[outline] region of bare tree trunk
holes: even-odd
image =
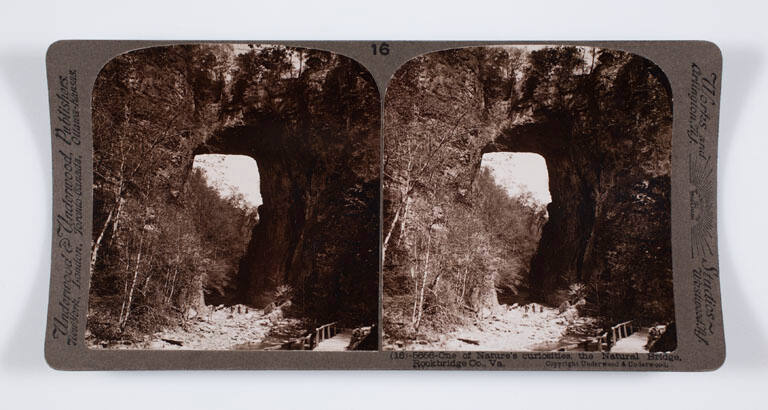
[[[404,188],[401,192],[402,199],[401,200],[396,211],[395,216],[384,239],[382,246],[382,262],[386,261],[385,257],[389,241],[399,218],[401,210],[405,207],[407,208],[412,187],[411,178],[412,161],[410,158],[406,170],[408,176],[404,184]],[[402,237],[402,231],[400,236]]]
[[[395,215],[387,234],[384,239],[382,247],[382,261],[386,261],[385,257],[388,243],[390,239],[399,217],[402,204],[401,204],[396,211]]]
[[[303,50],[300,50],[299,53],[299,64],[298,75],[298,79],[301,76],[303,68]]]
[[[400,231],[398,239],[398,244],[402,242],[402,241],[405,236],[406,226],[410,205],[410,201],[406,198],[405,208],[403,212],[403,215],[401,219]]]
[[[468,275],[468,268],[465,268],[464,273],[462,277],[462,287],[460,299],[462,302],[463,304],[464,298],[466,287],[466,283]]]
[[[131,307],[133,295],[135,289],[140,266],[141,261],[144,235],[142,231],[140,238],[139,250],[137,255],[136,264],[134,268],[134,272],[129,292],[127,298],[126,308],[125,311],[125,315],[120,324],[120,329],[123,330],[129,318],[131,311]]]
[[[176,279],[178,271],[178,266],[175,266],[174,271],[174,273],[171,279],[170,286],[170,291],[167,298],[166,304],[171,304],[175,286]]]
[[[416,279],[415,275],[415,271],[413,267],[411,267],[411,271],[410,272],[414,285],[414,299],[412,313],[412,324],[416,322],[416,318],[418,302],[418,279]]]
[[[423,313],[424,295],[428,273],[428,269],[425,267],[421,284],[420,289],[418,303],[417,315],[416,320],[414,324],[414,329],[417,330],[419,328]]]
[[[181,246],[181,241],[177,242],[177,249],[176,262],[174,265],[174,272],[172,277],[170,281],[170,291],[167,297],[166,304],[172,304],[172,299],[174,291],[176,280],[178,273],[178,267],[180,262]]]
[[[421,283],[419,294],[417,314],[416,320],[414,324],[414,330],[418,330],[421,320],[423,314],[424,294],[425,289],[428,275],[429,271],[429,261],[431,249],[431,227],[428,232],[427,254],[426,256],[424,270]]]
[[[95,266],[99,249],[104,236],[110,225],[112,220],[114,210],[110,210],[109,214],[99,235],[94,243],[92,247],[92,254],[90,264],[90,269],[92,273]]]
[[[153,256],[155,255],[150,255],[150,257],[147,266],[147,270],[148,274],[145,280],[144,281],[141,292],[143,296],[146,296],[146,293],[151,279],[154,274],[154,272],[152,268]]]
[[[91,272],[96,264],[99,250],[103,239],[110,226],[112,222],[112,231],[116,236],[123,204],[122,195],[123,184],[122,167],[121,165],[121,175],[119,184],[116,193],[116,206],[110,211],[102,229],[98,237],[92,247],[92,253],[90,265]]]
[[[122,321],[122,316],[123,318],[126,302],[126,298],[124,296],[122,301],[120,313],[119,313],[117,325],[119,326]],[[126,248],[125,266],[123,270],[125,272],[130,271],[131,255]],[[124,289],[122,294],[127,295],[128,289],[128,280],[124,280]]]
[[[118,320],[118,328],[122,322],[122,318],[124,313],[126,302],[125,298],[123,298],[119,315]],[[127,294],[127,291],[128,281],[124,281],[124,288],[123,295]]]
[[[170,281],[171,275],[171,271],[170,269],[165,272],[162,288],[161,293],[163,296],[163,302],[165,302],[165,297]]]
[[[118,231],[121,214],[123,207],[124,201],[121,197],[117,200],[119,201],[115,215],[112,230],[114,237],[117,238],[119,234],[119,231]]]

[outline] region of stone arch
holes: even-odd
[[[287,276],[296,270],[294,255],[308,216],[306,211],[308,206],[306,194],[309,180],[307,172],[301,172],[301,164],[297,164],[297,158],[302,156],[298,146],[283,146],[289,134],[285,124],[271,119],[263,119],[246,125],[224,128],[193,150],[193,155],[206,154],[242,155],[252,157],[259,167],[261,192],[263,203],[258,207],[259,223],[254,227],[246,254],[241,262],[237,278],[237,300],[262,307],[271,302],[271,294],[278,285],[292,283],[298,278]]]
[[[569,132],[568,124],[557,118],[548,118],[538,122],[509,128],[481,148],[480,155],[493,152],[531,152],[541,155],[545,160],[549,176],[549,190],[553,201],[547,205],[548,219],[543,228],[537,251],[531,262],[529,277],[529,285],[535,297],[543,298],[548,291],[563,286],[568,283],[587,279],[583,267],[584,254],[591,235],[594,223],[595,201],[594,170],[578,167],[573,150],[568,147]]]
[[[338,320],[347,325],[369,325],[377,320],[378,261],[379,159],[380,96],[373,77],[363,66],[348,57],[322,50],[274,45],[204,44],[149,47],[123,54],[110,61],[100,73],[94,89],[94,139],[95,163],[107,156],[117,140],[144,139],[154,134],[165,136],[147,176],[153,188],[153,199],[170,211],[182,205],[179,200],[197,154],[244,154],[256,160],[261,175],[261,191],[266,201],[260,209],[261,221],[251,233],[251,242],[238,271],[239,302],[262,306],[269,303],[272,290],[279,284],[291,285],[299,312],[316,322]],[[110,211],[108,191],[95,200],[94,214],[101,225]],[[103,173],[109,173],[111,165],[103,160]]]
[[[571,103],[557,110],[533,100],[526,108],[530,113],[522,124],[512,123],[482,147],[473,166],[476,170],[483,153],[503,151],[532,152],[542,155],[547,163],[552,203],[548,205],[549,218],[543,227],[538,249],[531,262],[529,284],[534,297],[544,302],[553,297],[553,292],[574,283],[598,280],[612,287],[619,281],[658,282],[666,299],[661,304],[671,304],[671,282],[670,181],[672,96],[666,76],[651,62],[641,57],[616,53],[619,58],[605,62],[606,67],[613,66],[607,73],[595,73],[596,79],[585,77],[583,81],[593,83],[595,91],[577,89],[570,95]],[[615,317],[636,317],[639,311],[644,316],[671,320],[674,312],[670,305],[666,311],[646,312],[637,291],[646,284],[622,285],[625,305],[614,309]]]
[[[557,291],[576,283],[599,282],[606,285],[597,292],[623,303],[602,308],[617,319],[641,317],[645,320],[673,320],[671,241],[671,208],[672,94],[667,77],[654,63],[640,56],[613,51],[604,54],[598,68],[588,75],[574,76],[575,86],[564,95],[549,95],[550,91],[528,100],[524,95],[509,112],[509,121],[500,132],[492,135],[468,154],[470,175],[476,175],[483,154],[491,152],[532,152],[544,156],[547,165],[552,203],[548,205],[549,218],[543,227],[538,249],[532,260],[528,278],[532,297],[543,302],[555,302]],[[642,288],[652,289],[653,294],[642,295]]]
[[[378,132],[379,114],[378,93],[370,74],[355,62],[340,56],[334,56],[324,84],[317,89],[297,93],[295,86],[288,86],[284,95],[273,96],[259,91],[257,100],[234,112],[222,109],[223,124],[193,148],[192,155],[217,153],[249,156],[258,163],[263,204],[259,208],[259,222],[254,228],[237,276],[238,300],[261,308],[271,303],[276,286],[287,285],[293,289],[294,303],[319,321],[341,320],[360,325],[374,323],[377,314],[378,248],[376,229],[378,221]]]

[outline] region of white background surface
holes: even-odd
[[[737,409],[768,408],[764,401],[768,385],[768,303],[766,189],[768,134],[765,127],[768,116],[768,34],[765,2],[713,1],[684,2],[664,1],[570,1],[559,4],[544,1],[512,2],[461,1],[458,8],[445,0],[422,5],[415,1],[309,1],[233,2],[220,0],[194,3],[187,1],[133,0],[110,4],[104,1],[69,1],[58,4],[32,1],[5,1],[0,8],[0,138],[2,142],[0,216],[0,408],[69,408],[80,403],[84,408],[115,409],[333,408],[340,409],[459,408],[463,409],[634,408]],[[511,372],[495,373],[443,372],[60,372],[49,369],[43,359],[43,337],[49,275],[51,179],[50,138],[43,55],[49,43],[64,38],[99,39],[354,39],[406,40],[541,39],[705,39],[717,42],[724,52],[724,65],[718,182],[720,264],[728,358],[720,371],[705,373],[595,373]]]

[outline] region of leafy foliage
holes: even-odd
[[[292,297],[304,316],[316,321],[343,319],[355,324],[371,324],[377,315],[377,245],[379,153],[377,149],[380,106],[374,80],[364,68],[350,59],[323,51],[279,46],[236,47],[225,44],[156,46],[123,54],[110,61],[100,72],[94,88],[94,220],[88,329],[110,340],[129,333],[142,334],[157,326],[182,323],[207,303],[229,303],[236,287],[237,302],[256,305],[259,297],[273,298],[276,286],[287,285],[293,290],[282,297]],[[192,171],[194,155],[208,153],[249,155],[259,163],[264,201],[257,215],[243,208],[239,198],[220,198],[204,184],[204,177]]]
[[[462,203],[444,203],[432,209],[429,226],[418,223],[406,226],[407,231],[402,234],[402,241],[407,241],[407,247],[398,246],[389,259],[384,280],[385,325],[389,336],[404,337],[425,331],[443,331],[483,315],[483,311],[494,307],[497,292],[517,293],[525,284],[531,259],[536,250],[542,226],[546,219],[546,211],[539,207],[534,207],[527,196],[509,197],[505,189],[497,185],[490,171],[484,167],[478,174],[473,187],[473,206]],[[416,199],[411,207],[418,210],[427,205]]]
[[[136,217],[130,205],[123,213],[117,239],[113,233],[110,246],[97,264],[91,285],[90,311],[96,316],[88,319],[89,330],[100,339],[111,340],[127,336],[144,334],[167,324],[183,323],[190,309],[202,309],[204,302],[211,304],[228,303],[226,295],[232,295],[240,259],[245,252],[250,231],[257,219],[254,210],[242,207],[242,199],[237,197],[222,198],[217,190],[208,185],[202,172],[196,169],[191,174],[183,192],[175,203],[170,204],[160,201],[153,201]],[[115,247],[115,241],[120,241],[121,246]]]
[[[633,319],[642,322],[666,321],[674,317],[671,264],[669,181],[671,150],[671,94],[665,77],[654,64],[636,55],[604,49],[556,46],[526,49],[507,47],[474,47],[441,51],[412,59],[399,69],[388,87],[384,109],[384,217],[383,221],[384,331],[390,337],[412,337],[427,325],[439,331],[479,315],[494,305],[496,293],[530,290],[532,299],[555,305],[577,297],[581,307],[608,323]],[[528,210],[494,190],[479,166],[483,153],[500,151],[535,152],[547,159],[553,203],[544,210]]]

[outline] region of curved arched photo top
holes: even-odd
[[[90,347],[111,347],[126,340],[137,348],[246,349],[313,349],[321,345],[313,330],[330,322],[349,339],[334,348],[375,349],[378,337],[371,327],[378,318],[378,244],[380,151],[379,147],[380,107],[379,93],[371,74],[354,60],[328,51],[266,44],[184,44],[144,48],[123,54],[106,63],[96,79],[93,94],[94,179],[93,244],[88,325]],[[207,332],[204,328],[217,327],[228,318],[242,324],[240,333]],[[200,329],[176,328],[194,317]],[[212,155],[219,156],[222,168],[216,172]],[[146,337],[164,331],[165,337]],[[221,337],[197,337],[219,333]]]
[[[637,330],[629,351],[652,350],[656,339],[637,342],[658,326],[675,328],[670,217],[672,129],[672,96],[669,82],[659,67],[641,56],[617,50],[592,47],[545,45],[541,46],[485,46],[450,49],[426,54],[408,61],[395,73],[386,90],[383,119],[383,161],[384,345],[388,349],[511,350],[592,349],[600,337],[620,323],[631,321]],[[551,201],[542,213],[524,204],[508,187],[526,182],[481,166],[483,156],[495,153],[538,154],[547,165],[541,173],[547,175]],[[495,331],[476,327],[477,321],[490,321]],[[620,341],[601,341],[601,349]],[[541,331],[520,332],[520,326]],[[674,343],[666,343],[664,350],[674,350]]]

